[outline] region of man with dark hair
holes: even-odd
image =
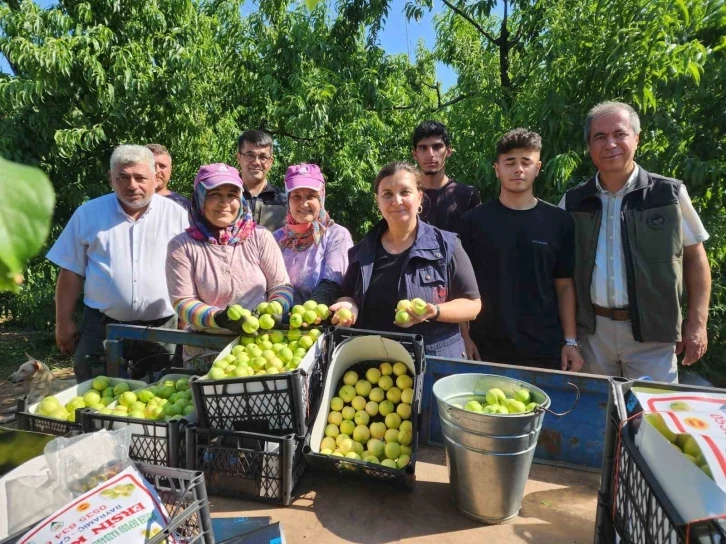
[[[519,128],[510,131],[499,140],[494,168],[501,185],[499,198],[491,200],[464,215],[461,220],[459,231],[463,246],[472,261],[482,299],[482,311],[475,320],[469,323],[469,330],[462,331],[470,358],[493,362],[562,370],[579,371],[583,363],[576,341],[574,269],[574,221],[564,211],[533,196],[533,183],[540,170],[541,137],[536,133]]]
[[[244,187],[243,193],[257,224],[272,232],[284,226],[287,212],[287,198],[285,192],[267,181],[267,176],[274,162],[273,151],[273,141],[269,134],[260,130],[247,130],[238,138],[238,150],[236,157]]]
[[[450,143],[450,138],[446,126],[436,121],[425,121],[416,127],[413,133],[413,145],[412,154],[423,174],[422,181],[426,197],[423,202],[421,216],[424,221],[444,230],[456,232],[459,221],[463,214],[481,203],[479,192],[473,187],[459,183],[446,175],[445,169],[446,161],[453,152]]]
[[[172,169],[172,159],[170,153],[167,148],[160,144],[148,144],[144,147],[152,151],[154,156],[156,169],[155,173],[156,189],[156,193],[160,195],[168,198],[183,207],[189,212],[190,207],[190,201],[183,196],[170,190],[168,186],[171,177]]]
[[[711,284],[710,268],[703,243],[709,236],[692,204],[684,182],[645,171],[634,160],[640,134],[640,120],[636,111],[629,105],[621,102],[606,101],[592,107],[585,121],[585,136],[590,156],[598,171],[594,177],[566,192],[560,204],[574,217],[577,241],[574,276],[577,293],[577,326],[587,372],[631,378],[647,375],[655,381],[678,382],[677,354],[684,350],[683,365],[691,365],[703,356],[707,348],[706,330]],[[681,308],[684,284],[687,292],[687,318],[683,319]]]

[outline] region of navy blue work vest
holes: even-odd
[[[450,300],[451,281],[449,267],[453,258],[457,235],[451,232],[443,231],[424,222],[419,221],[415,240],[402,267],[402,272],[398,284],[398,300],[419,298],[432,303],[442,303]],[[387,229],[387,222],[383,219],[368,233],[364,239],[349,250],[349,266],[358,268],[354,297],[362,312],[373,271],[375,259],[381,236]],[[404,333],[421,334],[424,339],[427,354],[450,357],[461,357],[461,347],[463,343],[458,324],[430,321],[400,331]]]

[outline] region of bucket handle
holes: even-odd
[[[548,413],[557,417],[561,417],[566,415],[573,411],[579,403],[580,397],[580,393],[579,389],[575,384],[571,382],[566,383],[575,389],[576,398],[574,402],[570,409],[564,412],[560,413],[555,412],[549,409],[538,406],[535,411],[544,411]]]

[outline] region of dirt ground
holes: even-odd
[[[10,384],[7,380],[8,376],[17,370],[20,365],[27,360],[26,353],[48,365],[58,378],[69,378],[73,376],[71,359],[61,354],[57,349],[52,331],[28,331],[16,329],[0,324],[0,413],[15,407],[16,399],[27,393],[27,386]]]
[[[413,492],[396,490],[384,484],[362,482],[336,475],[327,476],[308,471],[295,492],[296,500],[288,507],[277,507],[257,502],[210,496],[212,517],[270,516],[273,522],[280,521],[287,541],[292,544],[323,544],[345,542],[376,544],[399,542],[413,543],[468,544],[477,542],[556,544],[592,542],[594,536],[599,474],[536,464],[532,466],[519,517],[507,524],[486,526],[464,517],[453,504],[444,449],[421,446],[416,467],[417,482]]]

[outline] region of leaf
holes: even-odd
[[[318,5],[321,0],[305,0],[306,7],[310,10],[312,11]]]
[[[0,157],[0,292],[5,291],[17,292],[23,280],[22,273],[27,261],[39,252],[43,245],[49,232],[55,201],[55,196],[51,183],[45,174],[39,169],[14,163]]]

